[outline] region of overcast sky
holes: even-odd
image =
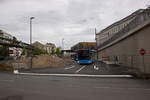
[[[33,42],[38,41],[44,44],[48,42],[55,43],[57,47],[58,46],[62,46],[62,39],[64,38],[65,49],[68,49],[75,44],[79,42],[94,41],[95,41],[94,29],[95,27],[99,31],[111,24],[121,19],[130,14],[138,9],[142,9],[148,7],[146,6],[150,4],[150,0],[0,0],[0,29],[11,34],[12,35],[17,37],[17,39],[29,43],[29,20],[32,15],[36,18],[33,21]]]

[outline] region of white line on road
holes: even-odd
[[[83,66],[74,73],[77,73],[81,71],[81,70],[85,68],[85,66]]]
[[[66,70],[69,69],[76,67],[74,65],[70,67],[67,67],[65,68]]]

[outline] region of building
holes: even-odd
[[[98,46],[102,44],[106,41],[108,40],[114,35],[120,31],[130,23],[131,21],[135,19],[138,14],[144,11],[144,9],[140,9],[136,11],[130,15],[124,18],[119,21],[116,22],[104,29],[98,33],[96,35],[96,41]]]
[[[32,44],[32,45],[42,50],[44,50],[44,45],[41,43],[37,41]]]
[[[70,48],[72,49],[70,50],[74,50],[75,51],[81,49],[91,49],[96,50],[96,42],[80,42],[78,43]]]
[[[109,62],[123,66],[131,67],[137,69],[142,72],[149,73],[150,75],[150,66],[149,68],[150,62],[149,63],[150,55],[150,45],[149,47],[150,37],[149,33],[150,31],[150,10],[149,8],[147,9],[142,9],[138,10],[130,15],[119,21],[109,26],[98,33],[96,35],[96,40],[98,47],[98,60]],[[140,51],[142,49],[146,50],[146,54],[141,56]]]
[[[37,41],[33,43],[33,46],[37,47],[42,50],[44,50],[48,52],[48,54],[52,54],[52,53],[56,52],[56,48],[55,44],[50,43],[46,43],[45,45]]]
[[[51,43],[46,43],[44,47],[45,49],[48,53],[48,54],[52,54],[52,53],[56,52],[56,48],[55,44]]]
[[[69,58],[76,54],[74,50],[62,50],[61,53],[63,57],[68,57]]]
[[[9,47],[9,55],[13,57],[16,57],[21,56],[22,50],[21,48],[11,47]],[[17,40],[17,38],[8,33],[4,32],[5,31],[0,30],[0,37],[3,38],[13,40]],[[0,42],[6,42],[6,43],[10,41],[0,40]]]
[[[9,39],[13,40],[13,36],[12,35],[5,32],[1,30],[0,31],[0,37],[3,38]],[[1,42],[7,42],[9,41],[1,40]]]

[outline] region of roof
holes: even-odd
[[[78,49],[92,49],[90,48],[95,49],[96,47],[96,42],[80,42],[71,47],[72,50],[75,49],[73,50]]]

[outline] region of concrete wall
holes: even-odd
[[[150,73],[150,25],[147,26],[138,31],[134,34],[115,44],[114,44],[111,46],[99,51],[99,60],[104,60],[101,58],[108,57],[107,61],[115,61],[115,56],[119,57],[118,58],[118,63],[124,66],[133,67],[137,68],[141,71],[144,72],[144,65],[145,67],[145,71],[146,73]],[[143,56],[141,56],[139,52],[141,48],[142,48],[146,50],[146,54],[144,55],[144,59],[143,61]],[[144,60],[144,64],[143,62]]]

